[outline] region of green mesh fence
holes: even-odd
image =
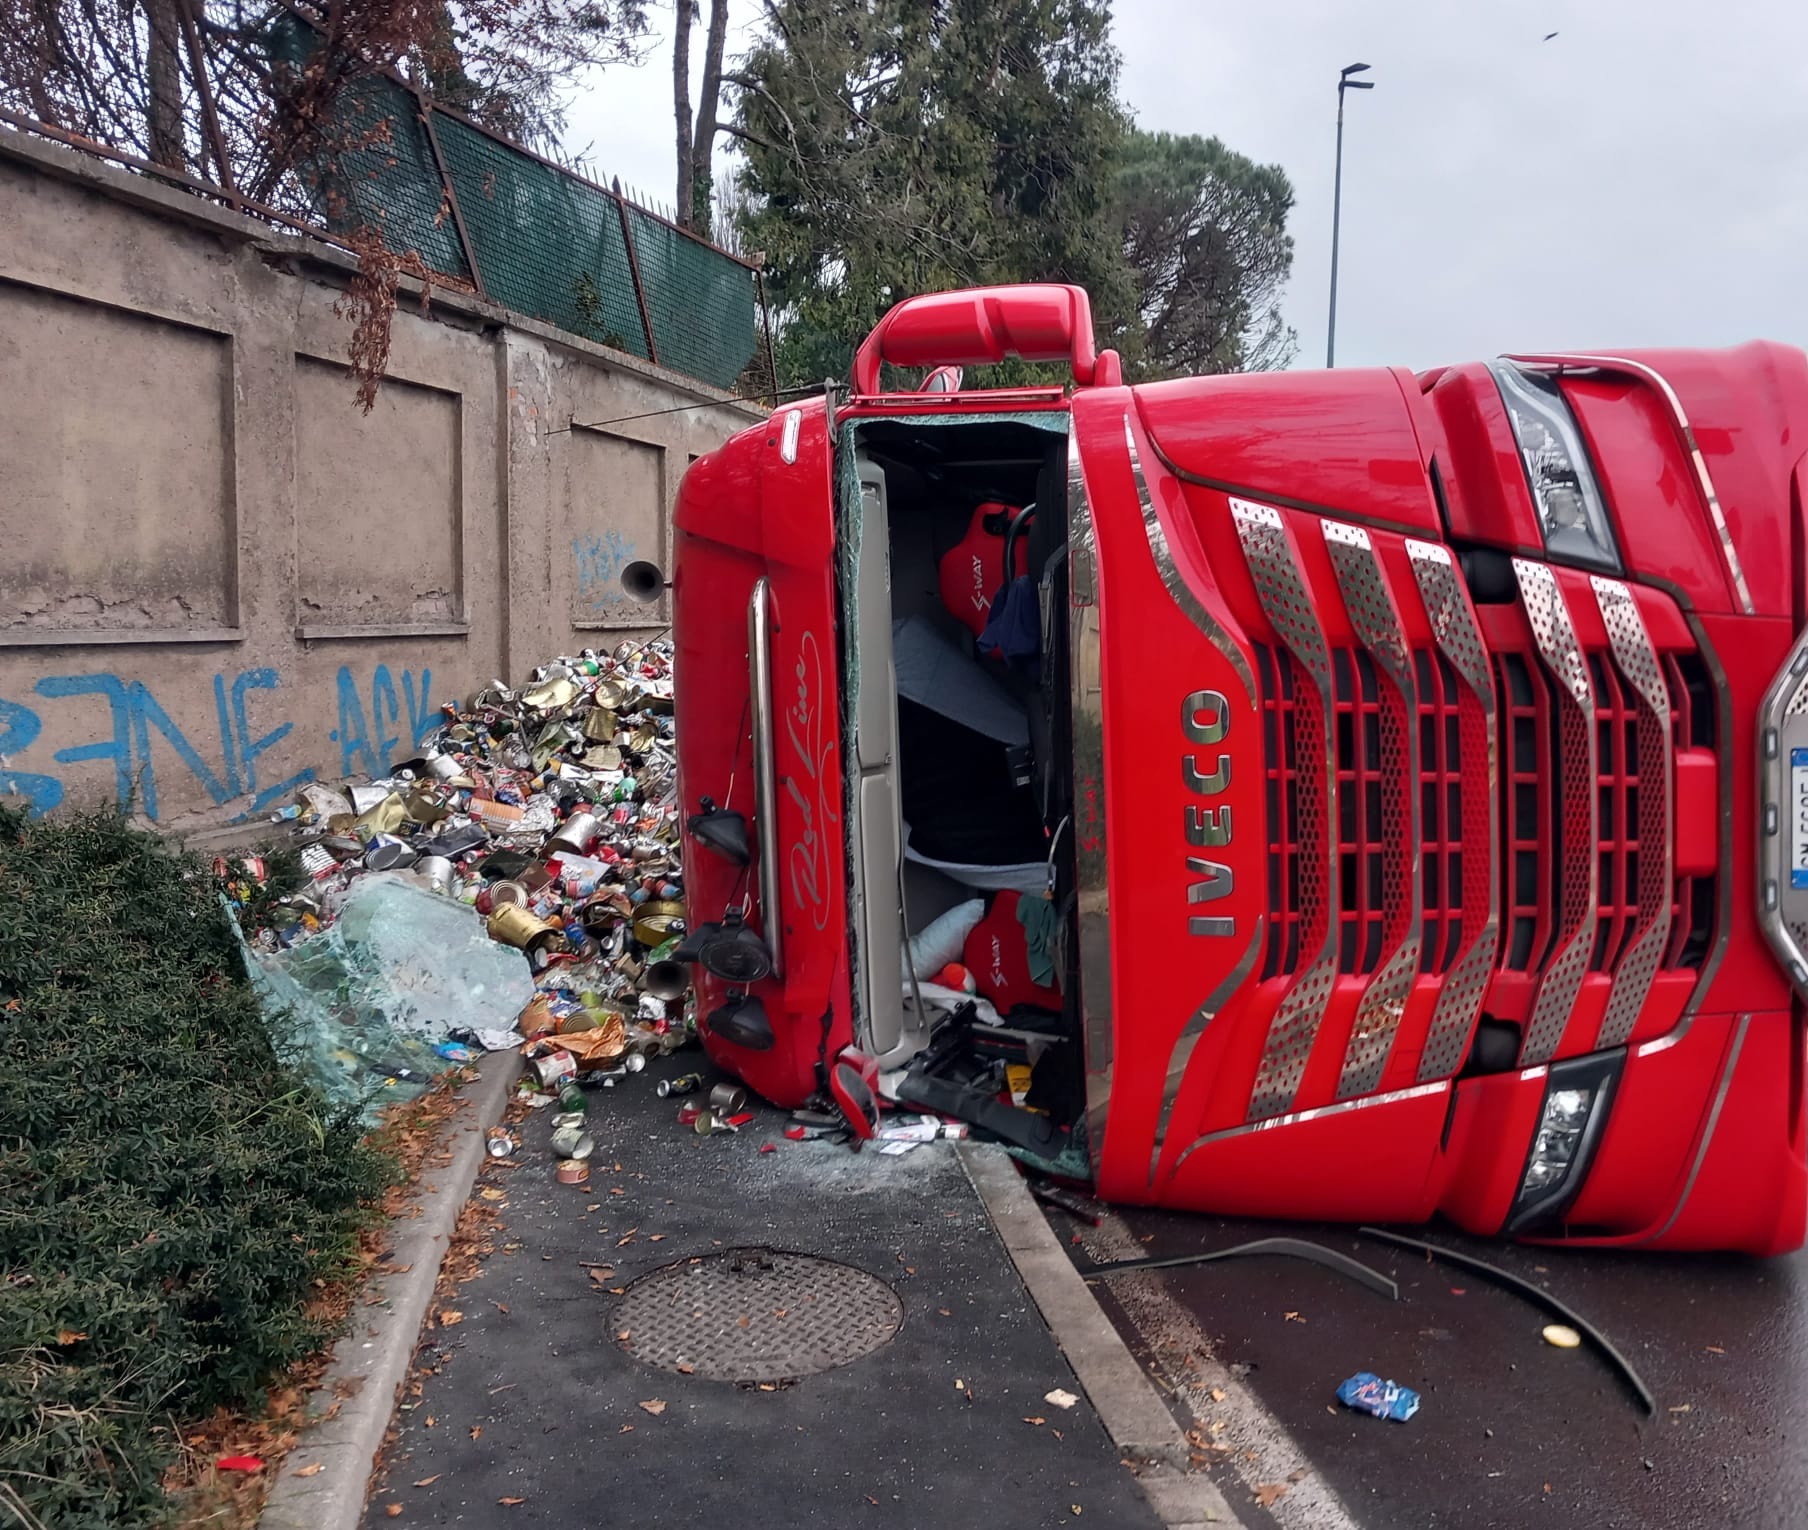
[[[432,126],[477,268],[468,263],[417,97],[391,78],[371,78],[342,93],[330,137],[339,148],[305,178],[322,220],[337,233],[374,226],[392,250],[415,250],[433,270],[480,283],[485,296],[507,308],[728,390],[756,353],[756,286],[751,268],[602,189],[440,109],[432,109]],[[273,51],[298,63],[312,45],[312,34],[292,19],[274,28]],[[643,321],[623,226],[624,205],[648,321]]]

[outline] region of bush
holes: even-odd
[[[389,1161],[365,1146],[352,1115],[332,1110],[277,1058],[212,878],[203,862],[110,813],[40,822],[0,807],[0,1476],[55,1530],[115,1530],[158,1523],[166,1509],[159,1480],[177,1445],[172,1426],[217,1407],[253,1404],[271,1373],[310,1352],[327,1336],[307,1307],[323,1282],[347,1267],[366,1203],[388,1183]]]

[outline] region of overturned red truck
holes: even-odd
[[[864,1130],[878,1095],[966,1117],[1118,1201],[1272,1218],[1449,1220],[1470,1231],[1583,1243],[1782,1252],[1805,1238],[1804,1025],[1808,935],[1808,360],[1790,348],[1517,355],[1482,365],[1211,377],[1125,387],[1078,288],[1044,285],[936,294],[899,303],[859,349],[849,389],[784,407],[691,467],[677,499],[673,582],[687,885],[704,1039],[713,1059],[781,1106],[832,1096]],[[1018,358],[1071,363],[1073,385],[963,391],[959,367]],[[881,367],[935,369],[914,389],[882,391]]]

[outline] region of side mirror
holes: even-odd
[[[620,574],[621,588],[627,596],[640,603],[649,604],[658,600],[669,583],[657,565],[647,560],[637,560],[625,565]]]

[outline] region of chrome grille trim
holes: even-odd
[[[1489,906],[1484,926],[1443,978],[1421,1054],[1417,1077],[1421,1084],[1452,1076],[1460,1067],[1492,975],[1499,929],[1499,773],[1495,695],[1490,660],[1459,574],[1446,547],[1408,539],[1405,546],[1437,646],[1481,706],[1487,755],[1488,842],[1486,846]],[[1475,852],[1465,843],[1465,858]]]
[[[1648,732],[1659,741],[1661,802],[1652,803],[1641,780],[1639,839],[1640,871],[1639,914],[1643,928],[1614,970],[1613,987],[1596,1040],[1597,1048],[1618,1047],[1630,1038],[1669,939],[1674,878],[1674,769],[1669,691],[1655,650],[1630,590],[1620,581],[1594,575],[1590,580],[1617,666],[1632,685],[1652,726]]]
[[[1551,953],[1534,998],[1518,1061],[1521,1067],[1542,1064],[1551,1058],[1561,1041],[1587,971],[1595,939],[1598,910],[1598,752],[1594,688],[1588,664],[1557,578],[1546,564],[1516,557],[1513,562],[1524,607],[1543,663],[1556,682],[1559,703],[1580,715],[1575,725],[1584,750],[1580,782],[1570,779],[1574,767],[1565,761],[1563,793],[1578,792],[1586,797],[1586,846],[1579,858],[1573,846],[1565,844],[1563,880],[1566,887],[1578,858],[1587,865],[1575,918],[1561,921],[1569,927]],[[1568,819],[1567,800],[1560,810]]]
[[[1254,967],[1265,937],[1266,917],[1258,917],[1247,949],[1233,970],[1192,1016],[1172,1049],[1163,1083],[1162,1103],[1149,1159],[1149,1183],[1153,1185],[1162,1155],[1175,1102],[1198,1041],[1221,1008],[1241,989]]]
[[[1255,1121],[1206,1134],[1190,1145],[1180,1156],[1175,1165],[1177,1172],[1195,1151],[1213,1143],[1254,1133],[1285,1128],[1354,1111],[1383,1107],[1409,1100],[1447,1093],[1450,1086],[1446,1080],[1427,1084],[1419,1084],[1359,1099],[1344,1101]]]
[[[1250,1099],[1247,1120],[1255,1121],[1283,1114],[1292,1108],[1336,978],[1338,937],[1337,764],[1334,737],[1335,702],[1329,649],[1282,518],[1275,509],[1232,497],[1228,505],[1263,608],[1272,626],[1318,690],[1324,723],[1323,804],[1325,934],[1321,950],[1285,993],[1272,1019]]]
[[[1393,1047],[1420,961],[1423,921],[1417,687],[1401,621],[1369,534],[1359,526],[1324,522],[1323,535],[1344,603],[1355,631],[1398,694],[1403,708],[1407,812],[1405,860],[1410,898],[1409,924],[1397,949],[1371,979],[1356,1009],[1337,1089],[1339,1101],[1369,1093],[1378,1085]]]
[[[1125,414],[1124,430],[1145,532],[1162,583],[1175,603],[1233,668],[1248,698],[1256,695],[1255,679],[1249,661],[1220,624],[1204,607],[1179,573],[1167,535],[1156,511],[1143,471],[1130,417]]]

